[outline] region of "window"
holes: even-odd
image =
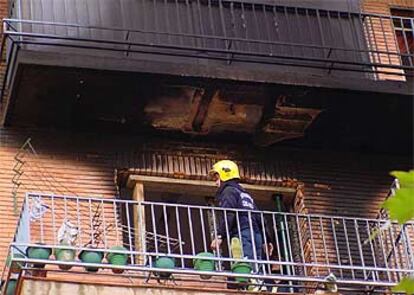
[[[402,9],[391,9],[391,14],[393,17],[393,22],[398,48],[401,55],[401,61],[403,65],[408,66],[414,66],[414,60],[413,56],[414,52],[414,10]],[[410,54],[412,56],[406,56]]]

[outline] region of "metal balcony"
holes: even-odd
[[[412,75],[413,64],[412,37],[414,25],[413,18],[301,7],[290,7],[265,3],[221,0],[207,1],[202,0],[180,1],[143,0],[132,4],[131,0],[120,12],[107,1],[98,2],[91,9],[119,14],[119,20],[107,15],[90,15],[87,9],[76,4],[67,12],[61,1],[53,1],[53,7],[29,0],[11,1],[10,18],[3,20],[3,49],[7,47],[7,60],[8,66],[5,81],[13,70],[15,60],[20,49],[120,58],[132,60],[141,59],[194,64],[195,60],[205,60],[214,65],[239,66],[257,68],[253,64],[262,64],[261,68],[273,70],[294,67],[292,71],[345,75],[349,73],[368,80],[393,80],[404,81]],[[397,34],[403,39],[397,41]],[[3,82],[3,88],[9,84]]]
[[[21,263],[20,273],[28,273],[43,263],[46,271],[56,270],[58,266],[68,272],[79,270],[83,267],[100,269],[97,274],[108,272],[110,268],[116,272],[125,271],[124,275],[141,276],[146,283],[154,278],[160,280],[200,280],[200,274],[205,284],[207,276],[213,282],[225,282],[229,278],[262,279],[269,288],[278,287],[292,293],[317,288],[326,281],[326,277],[333,274],[340,289],[371,291],[384,290],[396,284],[402,277],[414,274],[414,223],[408,223],[402,226],[387,220],[260,211],[251,211],[192,205],[155,202],[139,202],[128,200],[89,198],[29,193],[26,197],[14,239],[10,247],[11,263],[4,269],[2,278],[6,281],[20,276],[9,269],[16,263]],[[226,225],[227,236],[218,252],[210,249],[210,241],[217,237],[217,229],[222,218],[234,214],[238,229],[241,216],[247,216],[250,224],[249,232],[253,235],[252,218],[259,218],[262,225],[260,231],[263,235],[265,244],[271,243],[275,246],[272,253],[267,246],[260,258],[254,250],[254,259],[234,258],[229,253],[231,248],[229,230]],[[213,269],[195,269],[195,261],[200,258],[197,254],[206,252],[212,253],[206,261],[210,261]],[[102,254],[103,260],[91,263],[80,260],[79,253],[89,250]],[[241,274],[231,271],[232,265],[245,263],[251,266],[251,273]],[[109,253],[123,254],[127,262],[123,265],[110,264]],[[47,260],[31,255],[29,249],[47,249],[51,255]],[[56,249],[70,250],[77,255],[72,259],[59,259]],[[164,256],[173,266],[160,268],[159,261]],[[112,248],[120,245],[124,248]]]

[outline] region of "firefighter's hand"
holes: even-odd
[[[214,239],[211,243],[210,247],[213,251],[217,251],[219,250],[222,243],[222,239],[220,238],[216,238],[218,239]]]
[[[267,243],[269,244],[263,244],[263,248],[264,252],[268,254],[269,258],[272,254],[274,249],[274,247],[272,243]]]

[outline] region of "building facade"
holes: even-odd
[[[401,279],[414,271],[414,224],[390,224],[380,212],[381,203],[393,192],[390,171],[413,169],[413,132],[414,4],[409,0],[379,1],[196,1],[120,0],[116,1],[0,0],[2,25],[0,164],[0,259],[4,294],[72,294],[128,292],[132,294],[223,294],[254,291],[266,287],[267,292],[307,294],[327,292],[329,277],[333,277],[341,294],[384,294]],[[247,264],[230,255],[230,235],[218,254],[208,247],[217,234],[218,221],[233,212],[220,209],[214,201],[215,187],[208,174],[212,164],[221,159],[231,159],[239,163],[242,183],[257,201],[268,238],[274,246],[273,252],[248,262],[249,273],[238,273],[235,267]],[[241,292],[228,289],[228,277],[234,277]],[[235,210],[237,216],[246,212]]]

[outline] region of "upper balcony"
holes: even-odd
[[[305,2],[296,7],[279,5],[264,1],[192,0],[167,0],[71,2],[70,6],[63,0],[53,0],[46,3],[34,0],[12,0],[10,4],[10,17],[4,20],[4,40],[7,52],[8,71],[4,87],[9,87],[19,64],[32,64],[74,68],[82,68],[222,79],[376,91],[410,94],[412,90],[406,81],[412,77],[413,63],[413,18],[398,16],[369,14],[354,10],[345,10],[341,3],[331,2],[328,8],[319,1],[311,7]]]
[[[144,201],[90,198],[29,193],[26,197],[15,236],[9,251],[9,263],[3,272],[4,288],[17,288],[21,294],[37,294],[35,290],[46,290],[52,288],[61,288],[62,292],[72,285],[71,294],[76,294],[76,283],[88,284],[102,291],[117,285],[116,293],[136,288],[147,289],[147,295],[161,286],[168,289],[173,281],[176,294],[183,290],[196,290],[202,294],[203,290],[215,290],[217,294],[225,294],[229,277],[234,279],[233,284],[235,288],[265,288],[280,293],[307,293],[336,284],[342,294],[352,294],[368,292],[380,293],[394,285],[404,276],[414,274],[414,223],[408,223],[402,226],[384,219],[369,219],[279,212],[275,211],[251,211],[219,208],[213,206],[191,205]],[[274,247],[253,247],[253,258],[247,259],[232,253],[231,236],[241,238],[240,231],[245,235],[262,235],[264,244],[272,243]],[[227,225],[222,247],[217,251],[210,250],[210,242],[217,237],[217,230],[222,219],[233,215],[238,232],[231,234]],[[248,218],[249,228],[242,228],[241,218]],[[259,229],[253,229],[254,218],[262,221]],[[274,208],[281,208],[276,198]]]

